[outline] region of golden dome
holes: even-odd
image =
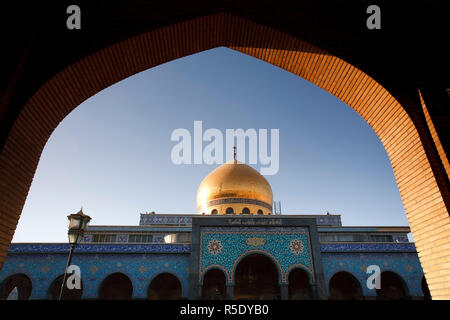
[[[197,205],[198,213],[209,214],[224,214],[231,209],[237,214],[243,213],[258,214],[271,214],[273,199],[272,190],[270,185],[263,175],[251,167],[236,160],[232,160],[220,166],[211,172],[201,183],[198,189],[197,196]]]

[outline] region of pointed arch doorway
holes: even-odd
[[[234,297],[238,300],[276,300],[280,299],[280,295],[279,276],[278,271],[273,261],[263,254],[255,253],[247,256],[240,261],[235,270],[235,280]]]

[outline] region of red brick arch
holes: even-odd
[[[224,46],[258,58],[304,78],[337,97],[356,111],[371,126],[382,142],[390,159],[426,277],[433,298],[450,298],[450,219],[444,196],[440,190],[417,129],[403,107],[387,90],[368,75],[345,61],[301,40],[275,30],[232,15],[221,13],[175,24],[134,37],[101,50],[67,67],[48,81],[29,99],[13,125],[0,156],[0,267],[4,260],[21,212],[44,146],[56,126],[75,108],[86,99],[105,88],[138,72],[181,57],[220,46]]]

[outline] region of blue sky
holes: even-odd
[[[341,214],[344,225],[408,225],[393,171],[385,150],[374,132],[357,113],[329,93],[294,75],[264,62],[226,48],[218,48],[176,60],[142,72],[105,89],[84,102],[65,118],[52,134],[43,152],[13,240],[17,242],[67,242],[67,215],[76,212],[83,206],[84,212],[92,217],[91,225],[138,225],[140,212],[153,211],[160,213],[196,213],[196,190],[202,179],[218,165],[174,165],[171,160],[171,151],[176,143],[170,140],[173,130],[184,127],[193,133],[194,120],[202,120],[204,129],[217,128],[225,134],[225,129],[250,128],[280,129],[280,168],[276,175],[266,176],[272,187],[275,200],[282,202],[283,214],[322,214],[326,212]]]

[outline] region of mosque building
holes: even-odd
[[[415,247],[408,239],[409,227],[349,227],[342,226],[340,214],[311,215],[283,214],[273,211],[273,196],[270,184],[260,173],[248,165],[233,160],[216,168],[200,184],[197,195],[197,214],[172,214],[142,213],[138,226],[106,226],[90,225],[74,252],[72,264],[79,266],[81,273],[81,285],[79,289],[64,290],[64,299],[283,299],[429,299],[429,293]],[[70,246],[65,243],[12,243],[0,275],[0,299],[58,299]],[[377,273],[381,278],[381,288],[374,288],[372,284]]]

